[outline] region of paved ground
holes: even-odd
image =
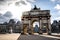
[[[60,33],[52,33],[52,36],[60,37]]]
[[[13,34],[15,33],[11,34],[0,34],[0,40],[17,40],[17,38],[21,35],[19,34],[15,34],[17,33]]]
[[[37,35],[22,35],[16,40],[58,40],[54,38],[50,38]]]
[[[35,33],[34,35],[21,35],[17,33],[14,33],[10,34],[0,34],[0,40],[56,40],[58,39],[55,39],[60,37],[56,37],[47,35],[40,35]],[[60,40],[60,39],[59,38],[59,40]]]

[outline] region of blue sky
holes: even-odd
[[[32,7],[33,5],[37,5],[37,7],[39,7],[43,10],[50,10],[51,17],[51,21],[56,20],[60,20],[60,11],[59,13],[60,9],[60,0],[36,0],[34,1],[36,2],[32,3]],[[59,5],[59,8],[56,6]]]

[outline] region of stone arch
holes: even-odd
[[[38,22],[38,20],[34,20],[33,20],[31,24],[32,24],[36,21]]]
[[[28,24],[29,25],[25,25],[28,26],[30,30],[29,30],[31,34],[35,33],[33,31],[33,24],[32,26],[33,22],[38,21],[39,23],[39,34],[42,33],[42,28],[43,24],[48,23],[46,24],[47,26],[47,30],[46,28],[47,32],[48,35],[51,31],[51,30],[50,26],[51,28],[50,20],[51,15],[50,14],[50,10],[40,10],[40,9],[36,7],[37,8],[34,8],[31,10],[23,13],[22,19],[23,23],[23,25]],[[24,30],[24,32],[25,32],[25,31]],[[24,27],[24,26],[23,26],[23,27]]]

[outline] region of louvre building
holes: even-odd
[[[59,21],[55,20],[54,20],[51,26],[52,30],[51,28],[52,33],[60,33],[60,19]]]
[[[0,24],[0,33],[20,33],[21,31],[21,27],[22,25],[20,21],[15,22],[14,19],[10,19],[10,20],[7,24],[7,22],[2,23],[4,24]]]

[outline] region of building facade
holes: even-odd
[[[0,24],[0,33],[20,33],[21,32],[21,28],[22,24],[21,25],[20,21],[17,21],[17,23],[13,20],[15,19],[11,19],[8,23],[6,22],[5,22],[2,24]]]
[[[60,33],[60,19],[59,21],[55,20],[54,20],[51,26],[51,32],[54,33]]]

